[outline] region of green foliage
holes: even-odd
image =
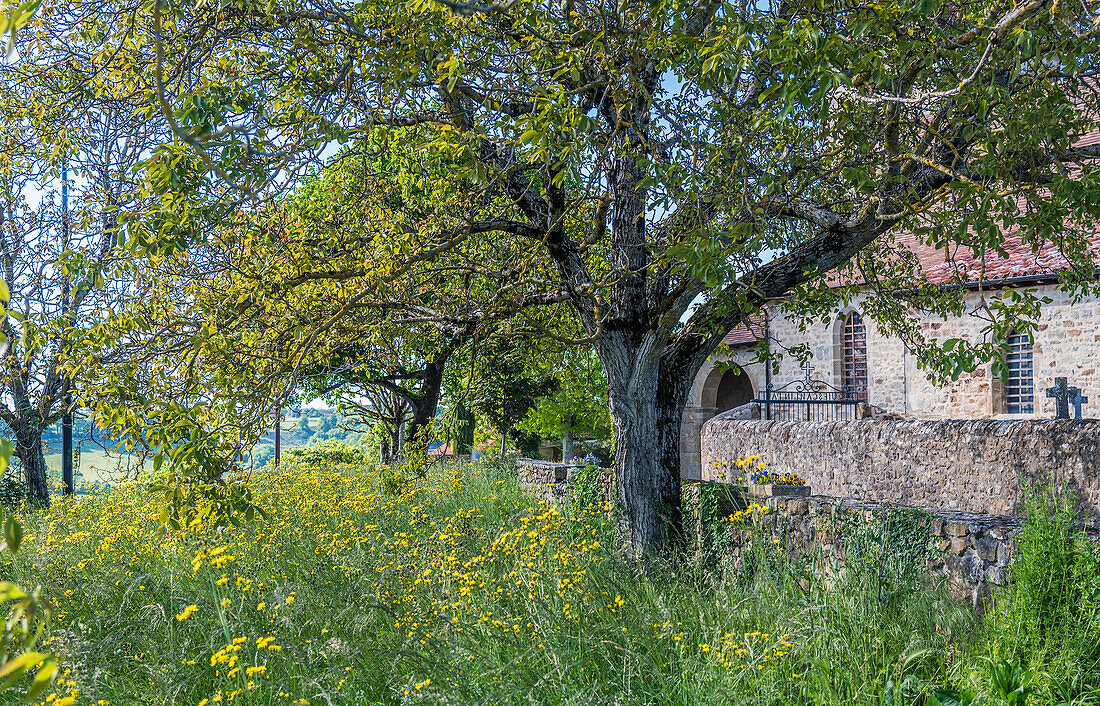
[[[269,410],[289,376],[328,365],[364,335],[388,326],[424,326],[415,335],[375,336],[399,346],[430,341],[438,354],[455,340],[476,341],[485,320],[515,319],[545,334],[548,320],[530,309],[570,310],[575,338],[592,344],[603,362],[616,411],[654,403],[653,390],[676,394],[729,328],[753,315],[761,302],[782,297],[801,319],[831,316],[856,287],[833,290],[833,273],[866,283],[868,316],[918,351],[919,365],[946,378],[1002,354],[1005,333],[1034,325],[1037,296],[1026,291],[980,308],[987,323],[975,343],[927,340],[920,316],[960,310],[964,288],[930,289],[890,232],[907,231],[948,253],[967,248],[980,258],[1005,253],[1007,236],[1025,232],[1030,247],[1059,246],[1073,264],[1063,283],[1074,293],[1096,292],[1095,265],[1083,244],[1098,213],[1096,160],[1076,146],[1100,107],[1096,91],[1095,4],[916,1],[753,2],[738,9],[718,3],[564,3],[360,2],[332,14],[295,0],[278,5],[242,0],[230,14],[211,13],[208,0],[174,0],[170,4],[108,3],[99,20],[59,10],[37,29],[34,70],[86,67],[63,86],[67,96],[126,95],[128,111],[166,134],[142,154],[142,199],[122,216],[131,254],[164,269],[130,289],[155,292],[76,348],[190,332],[162,348],[177,356],[138,376],[125,369],[96,388],[121,408],[146,395],[173,400],[176,387],[217,402],[218,414],[201,428],[218,429]],[[540,394],[537,379],[501,375],[481,410],[505,436]],[[678,470],[646,459],[657,482],[630,488],[641,508],[667,503]],[[382,355],[370,365],[393,382],[421,369]],[[662,415],[663,439],[675,439],[680,409]],[[341,146],[330,168],[288,185],[332,152]],[[290,204],[264,201],[299,186]],[[252,447],[251,428],[227,450]],[[156,356],[118,354],[112,359],[154,361]],[[167,378],[152,393],[148,378]]]
[[[265,465],[274,460],[274,444],[258,444],[254,446],[250,455],[252,464],[257,467]]]
[[[863,588],[872,588],[874,598],[883,603],[891,603],[923,588],[922,581],[930,559],[934,556],[935,546],[928,529],[930,517],[927,513],[918,510],[894,508],[875,512],[869,517],[862,513],[842,512],[833,518],[835,530],[843,539],[844,563],[848,578]]]
[[[455,420],[454,425],[453,450],[455,454],[462,455],[470,454],[473,448],[476,419],[472,411],[461,398],[454,406],[454,412]]]
[[[615,524],[603,509],[571,502],[555,510],[524,495],[514,474],[500,459],[428,467],[424,475],[349,465],[317,466],[338,456],[313,456],[260,472],[257,501],[272,514],[268,525],[150,537],[146,529],[158,502],[130,487],[81,499],[79,521],[67,504],[33,512],[19,562],[7,568],[22,583],[47,583],[66,599],[59,627],[67,638],[66,659],[82,695],[123,705],[165,700],[183,683],[198,697],[239,687],[209,664],[213,653],[239,635],[248,636],[247,664],[267,667],[245,703],[273,706],[324,688],[336,702],[556,703],[562,694],[586,695],[594,702],[771,706],[877,704],[881,706],[1032,706],[1045,703],[1084,706],[1095,701],[1095,664],[1082,652],[1067,654],[1059,669],[1076,662],[1076,677],[1005,651],[1021,639],[1014,627],[991,614],[983,620],[936,584],[908,584],[909,569],[922,561],[922,517],[892,510],[853,522],[846,552],[854,567],[841,579],[826,569],[828,557],[810,556],[814,571],[788,558],[754,513],[740,527],[741,541],[754,543],[744,566],[735,566],[728,551],[705,564],[677,561],[630,562],[619,550]],[[1021,559],[1040,575],[1066,563],[1051,543],[1064,535],[1054,520],[1036,515]],[[1096,572],[1079,553],[1068,569],[1085,615]],[[1096,638],[1079,619],[1052,633],[1062,649]],[[193,568],[197,551],[209,559],[212,547],[227,547],[228,565]],[[257,654],[254,643],[272,635],[283,650]],[[120,660],[113,650],[122,637],[139,660]],[[45,550],[40,532],[49,525],[61,551]],[[146,605],[158,606],[170,620],[149,620]],[[104,556],[98,548],[107,534],[118,556]],[[582,469],[575,487],[596,487]],[[172,619],[192,604],[198,609],[184,620]],[[905,556],[891,569],[890,552]]]
[[[619,550],[614,521],[602,508],[550,507],[524,495],[516,478],[497,459],[471,464],[433,466],[421,480],[409,475],[389,493],[374,469],[289,467],[262,471],[258,500],[273,516],[262,528],[199,529],[167,539],[150,537],[143,526],[157,503],[133,487],[82,499],[79,525],[62,504],[27,518],[34,532],[53,524],[56,553],[36,542],[16,571],[19,579],[54,584],[64,606],[58,627],[67,638],[66,662],[82,698],[125,706],[170,700],[181,684],[197,700],[242,688],[237,702],[270,706],[326,692],[334,703],[561,703],[563,694],[593,703],[776,706],[884,703],[884,694],[946,681],[946,658],[973,614],[936,591],[908,596],[905,610],[888,610],[876,602],[854,601],[822,580],[799,587],[801,576],[775,551],[751,577],[717,574],[706,581],[678,562],[631,563]],[[251,690],[210,659],[240,635],[246,637],[237,665],[267,667]],[[258,638],[272,636],[280,651],[256,650]],[[107,557],[96,550],[108,535],[117,555]],[[133,659],[119,659],[116,649],[123,637]],[[167,618],[149,620],[148,605]],[[231,556],[216,567],[209,559]]]
[[[559,389],[559,381],[549,375],[529,373],[522,346],[509,347],[507,341],[499,341],[496,346],[483,349],[481,353],[481,378],[473,404],[497,431],[506,434],[531,411],[539,399]]]
[[[165,505],[157,521],[157,532],[168,532],[199,524],[210,524],[216,527],[238,526],[260,519],[267,519],[267,513],[254,502],[252,489],[246,479],[234,474],[204,481],[198,480],[193,475],[176,475],[169,473],[161,481],[150,483],[147,487],[151,493],[163,495]]]
[[[354,465],[363,464],[368,461],[366,453],[362,447],[348,444],[344,442],[330,439],[315,443],[299,449],[291,449],[286,452],[287,457],[299,463],[318,467],[339,464]]]
[[[551,354],[537,357],[534,363],[559,384],[550,393],[538,398],[528,414],[517,424],[517,428],[535,433],[546,439],[560,439],[567,434],[590,439],[603,444],[610,442],[613,436],[607,400],[607,382],[597,355],[590,347],[563,350],[560,355]]]
[[[1097,577],[1100,573],[1100,549],[1095,540],[1087,537],[1077,520],[1072,493],[1056,495],[1049,486],[1030,488],[1025,498],[1026,515],[1009,570],[1010,583],[996,592],[993,608],[985,618],[985,638],[993,653],[1033,675],[1033,688],[1051,699],[1058,694],[1080,696],[1090,694],[1100,697],[1100,676],[1094,667],[1100,660],[1100,607]]]
[[[518,477],[516,464],[517,460],[516,456],[507,453],[504,457],[493,455],[482,455],[473,465],[487,474],[497,477],[508,478],[510,482]]]
[[[0,505],[9,510],[14,510],[23,501],[26,496],[26,491],[24,482],[18,475],[18,469],[12,466],[8,466],[0,477]]]
[[[56,679],[57,669],[56,659],[52,652],[43,652],[36,649],[38,642],[48,634],[51,605],[42,599],[39,587],[28,590],[10,580],[0,580],[0,610],[7,611],[0,638],[0,698],[27,675],[31,682],[24,688],[23,701],[30,702],[40,698]],[[16,555],[21,548],[24,531],[21,523],[13,514],[4,519],[4,509],[0,508],[3,536],[0,540],[0,550]],[[13,449],[11,442],[5,439],[0,441],[0,474],[6,475]]]
[[[717,572],[723,557],[729,554],[731,547],[731,536],[730,527],[719,513],[720,507],[732,507],[740,510],[745,504],[738,490],[725,483],[711,482],[701,482],[697,484],[686,485],[682,492],[682,506],[691,510],[685,529],[691,541],[691,552],[693,561],[700,570],[712,572]],[[693,496],[693,492],[697,493],[697,498]]]
[[[582,510],[606,508],[608,501],[604,493],[603,479],[610,471],[601,467],[593,456],[589,456],[580,463],[570,465],[567,492],[569,501],[576,510]]]

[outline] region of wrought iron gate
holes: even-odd
[[[761,417],[771,420],[818,421],[851,420],[855,418],[856,405],[861,401],[854,390],[848,390],[835,387],[823,381],[811,378],[808,370],[806,378],[793,381],[777,388],[770,386],[753,402],[761,405]]]

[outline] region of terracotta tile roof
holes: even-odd
[[[1007,256],[988,255],[983,259],[966,247],[948,256],[944,250],[936,250],[922,244],[923,252],[918,253],[926,279],[933,284],[974,284],[980,281],[993,282],[1027,276],[1055,275],[1069,267],[1069,262],[1056,243],[1048,241],[1035,248],[1018,233],[1006,236],[1003,246]],[[1095,232],[1088,240],[1089,248],[1095,262],[1100,263],[1100,232]]]
[[[762,317],[751,317],[747,323],[742,323],[730,330],[728,334],[724,337],[722,342],[731,346],[738,346],[751,345],[756,343],[764,338],[764,325]]]
[[[1018,233],[1007,235],[1002,246],[1008,256],[986,255],[984,260],[967,247],[958,247],[951,252],[928,245],[909,232],[894,234],[893,245],[895,252],[904,249],[915,255],[919,263],[922,281],[940,285],[967,285],[985,282],[995,286],[1000,282],[1018,277],[1050,275],[1055,278],[1059,271],[1066,269],[1069,263],[1056,243],[1045,242],[1036,250]],[[752,345],[764,338],[763,317],[755,317],[750,322],[737,325],[723,338],[723,342],[731,346]],[[1100,266],[1100,228],[1087,239],[1094,261]],[[838,286],[847,277],[833,279]]]
[[[968,248],[959,246],[951,251],[936,248],[925,243],[910,232],[893,233],[894,251],[905,249],[915,255],[919,263],[921,280],[936,284],[976,284],[981,281],[993,283],[1018,277],[1049,275],[1053,277],[1068,267],[1069,262],[1056,243],[1046,242],[1035,248],[1018,232],[1011,232],[1005,235],[1003,246],[1005,256],[987,254],[983,259]],[[723,342],[733,346],[753,344],[764,338],[763,320],[752,320],[748,325],[740,324],[728,333]],[[1090,236],[1086,238],[1093,261],[1100,265],[1100,228],[1095,228]],[[1100,127],[1082,135],[1073,143],[1079,147],[1100,144]],[[833,273],[832,282],[839,285],[850,280],[847,276]],[[1027,205],[1021,200],[1018,204],[1022,211]]]

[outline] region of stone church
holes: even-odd
[[[1100,417],[1100,298],[1089,297],[1076,301],[1058,289],[1058,272],[1068,264],[1053,244],[1035,252],[1017,236],[1006,238],[1007,257],[980,261],[965,255],[948,256],[905,235],[898,240],[919,258],[924,276],[932,283],[967,287],[966,299],[968,314],[984,298],[1000,296],[1013,288],[1027,288],[1053,301],[1044,307],[1035,335],[1010,335],[1009,376],[1005,381],[991,375],[988,364],[943,387],[932,384],[917,366],[915,358],[898,339],[883,335],[861,311],[859,297],[829,326],[803,332],[782,312],[779,301],[770,302],[756,322],[731,330],[725,339],[729,352],[715,355],[700,371],[691,390],[682,428],[682,468],[685,479],[700,478],[700,428],[712,416],[759,399],[766,390],[792,389],[805,379],[817,380],[892,415],[914,419],[1039,419],[1055,417],[1054,401],[1044,394],[1062,376],[1092,401],[1083,408],[1084,417]],[[945,319],[924,318],[920,323],[928,339],[977,338],[984,322],[972,315]],[[813,353],[806,367],[789,355],[782,359],[777,372],[753,360],[755,349],[766,338],[776,348],[807,344]],[[1090,242],[1100,263],[1100,237],[1098,233]]]

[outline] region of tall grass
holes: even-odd
[[[383,483],[377,471],[360,466],[325,466],[305,460],[258,476],[253,485],[271,520],[218,533],[201,527],[166,537],[152,534],[159,501],[137,486],[59,504],[28,517],[24,553],[3,568],[1,578],[42,585],[57,602],[51,643],[67,672],[54,698],[93,704],[401,704],[413,702],[456,704],[933,704],[933,690],[970,683],[973,664],[984,655],[973,638],[980,624],[969,608],[954,603],[942,588],[912,581],[883,593],[881,561],[834,576],[807,573],[761,534],[749,561],[739,567],[721,556],[698,562],[700,552],[634,565],[621,558],[606,510],[583,501],[552,508],[526,497],[508,468],[486,464],[449,466]]]

